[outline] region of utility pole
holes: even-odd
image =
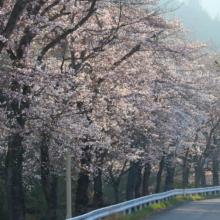
[[[67,149],[66,156],[66,219],[72,218],[72,208],[71,191],[71,166],[70,153],[69,149]]]

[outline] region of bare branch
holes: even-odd
[[[113,69],[115,69],[115,67],[120,65],[122,62],[130,57],[136,52],[140,50],[141,46],[139,43],[137,46],[136,44],[135,48],[134,46],[130,52],[129,52],[118,61],[114,63],[114,65]]]
[[[71,29],[69,29],[57,37],[44,47],[42,51],[41,50],[41,55],[38,56],[38,61],[41,61],[48,50],[49,50],[53,47],[63,39],[67,37],[67,36],[75,31],[81,26],[91,17],[95,10],[94,7],[95,9],[95,5],[97,1],[98,0],[93,0],[90,7],[89,11],[85,17],[73,28]]]
[[[9,38],[12,33],[14,29],[18,18],[20,13],[23,9],[23,5],[25,4],[25,0],[17,0],[12,11],[7,24],[2,33],[1,34],[7,39]],[[4,48],[5,44],[4,42],[0,41],[0,54],[3,48]]]

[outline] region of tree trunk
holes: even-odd
[[[141,174],[142,170],[142,166],[141,168],[140,163],[136,163],[136,167],[135,165],[137,172],[136,170],[137,174],[137,175],[135,187],[135,198],[137,198],[141,197],[141,186],[142,172]]]
[[[127,162],[128,161],[125,161],[122,169],[118,177],[116,179],[113,175],[112,169],[113,167],[113,163],[108,169],[108,170],[110,177],[112,181],[112,185],[114,189],[115,193],[115,204],[119,203],[119,187],[122,177],[126,174],[128,170],[125,171],[126,166]]]
[[[164,191],[166,191],[173,190],[174,188],[173,184],[173,180],[175,169],[176,168],[171,165],[169,163],[166,167],[167,172],[166,175],[165,186]]]
[[[97,174],[94,178],[94,208],[97,209],[103,207],[103,200],[102,195],[103,197],[102,186],[102,181],[101,176],[102,178],[102,172],[100,168],[98,168],[98,170]]]
[[[188,187],[189,179],[190,169],[190,168],[187,164],[186,168],[183,169],[182,178],[182,187],[183,189],[187,189]]]
[[[204,168],[204,160],[200,161],[198,161],[195,167],[194,166],[195,172],[195,188],[199,188],[200,186],[205,187],[206,185],[206,180]]]
[[[50,162],[49,153],[49,149],[48,145],[47,140],[44,140],[41,146],[41,170],[42,186],[45,198],[46,198],[47,206],[47,212],[48,220],[56,220],[58,219],[57,208],[57,183],[58,177],[56,173],[54,171],[52,166]]]
[[[24,151],[23,149],[22,142],[23,138],[21,137],[19,133],[11,133],[8,139],[8,150],[7,154],[5,158],[5,183],[7,198],[8,210],[9,216],[9,220],[25,220],[25,209],[24,194],[22,184],[23,155]],[[25,118],[26,115],[23,112],[24,109],[29,108],[29,101],[23,102],[24,101],[19,102],[14,100],[14,101],[9,102],[3,94],[0,89],[0,101],[6,101],[8,106],[7,110],[10,112],[7,117],[11,120],[16,120],[21,129],[24,127],[26,119]],[[11,86],[11,91],[20,91],[20,87],[19,83],[15,80]],[[30,93],[30,88],[27,86],[23,86],[22,91],[23,89],[23,95]]]
[[[159,193],[160,191],[161,181],[162,173],[164,169],[165,164],[164,159],[164,155],[161,159],[159,167],[159,170],[157,174],[157,181],[155,193]]]
[[[215,159],[214,157],[213,162],[213,170],[212,168],[213,172],[213,186],[219,186],[219,177],[218,173],[219,167],[219,163],[216,157]]]
[[[119,202],[119,185],[115,184],[114,186],[115,194],[115,204],[118,204]]]
[[[182,188],[184,189],[188,188],[188,171],[187,173],[188,167],[188,157],[189,149],[188,147],[183,161],[183,166],[182,181]]]
[[[187,166],[186,173],[186,182],[184,183],[186,183],[185,187],[188,188],[189,180],[190,168],[191,167]]]
[[[219,173],[218,175],[219,168],[218,153],[218,149],[216,149],[216,150],[213,151],[212,167],[213,179],[213,186],[219,186]],[[218,140],[215,133],[214,135],[213,133],[213,141],[215,146],[217,146],[217,148],[218,148]]]
[[[134,199],[135,186],[136,186],[137,173],[136,164],[134,162],[130,162],[130,166],[128,176],[126,190],[126,201]]]
[[[203,166],[200,166],[201,178],[201,187],[206,187],[206,180],[205,171]]]
[[[24,194],[22,184],[22,179],[23,157],[23,148],[22,143],[21,143],[23,138],[18,134],[16,133],[12,133],[9,138],[8,145],[8,150],[7,154],[5,158],[5,185],[6,189],[7,197],[8,210],[9,220],[24,220],[25,218],[25,211]]]
[[[81,160],[81,169],[78,178],[78,183],[76,193],[75,210],[75,214],[76,216],[84,214],[87,212],[87,205],[89,201],[88,190],[90,180],[89,179],[89,171],[85,168],[83,167],[91,165],[90,164],[91,158],[89,151],[89,147],[86,147],[84,150],[84,156]]]
[[[200,186],[201,174],[200,170],[200,166],[197,164],[198,165],[194,167],[195,171],[195,188],[199,188]]]
[[[149,163],[145,165],[145,167],[143,177],[143,186],[142,190],[143,196],[145,196],[149,194],[148,188],[149,184],[149,179],[151,172],[151,164]]]
[[[87,205],[89,201],[88,191],[89,183],[89,173],[85,171],[81,170],[79,174],[78,180],[78,184],[76,192],[75,212],[75,214],[76,216],[84,214],[87,212]]]

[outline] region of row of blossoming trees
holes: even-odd
[[[0,0],[0,111],[1,169],[4,173],[9,220],[25,220],[25,185],[31,177],[40,179],[48,210],[47,217],[51,220],[58,220],[57,207],[57,182],[65,163],[65,151],[71,149],[73,178],[77,180],[75,207],[75,215],[84,214],[87,210],[89,184],[94,184],[94,208],[103,207],[102,176],[109,176],[115,192],[115,203],[119,202],[119,186],[122,178],[127,174],[126,200],[148,194],[148,184],[151,171],[157,172],[157,181],[156,192],[160,192],[161,176],[164,170],[166,171],[165,191],[173,188],[173,176],[177,165],[181,167],[183,178],[183,188],[187,187],[190,168],[195,169],[195,187],[205,186],[205,170],[210,169],[213,173],[213,184],[218,186],[219,148],[219,91],[220,85],[218,69],[214,66],[215,54],[211,48],[201,43],[188,41],[187,31],[176,18],[165,19],[168,12],[166,5],[160,5],[158,0],[34,0]]]

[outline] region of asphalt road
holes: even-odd
[[[214,198],[214,199],[195,201],[183,202],[173,207],[155,214],[147,218],[144,219],[149,220],[220,220],[220,198]]]

